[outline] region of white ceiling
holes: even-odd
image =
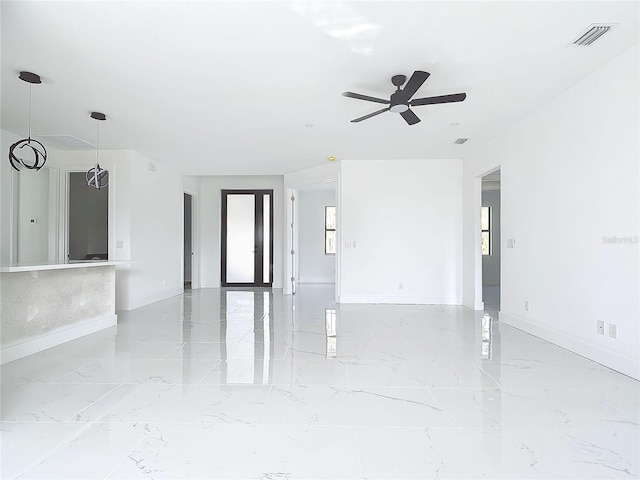
[[[461,158],[470,147],[513,124],[639,40],[639,2],[588,1],[406,2],[394,1],[367,2],[249,1],[1,2],[2,128],[26,135],[28,86],[16,78],[21,69],[41,74],[44,84],[34,87],[32,127],[35,134],[65,134],[95,144],[96,121],[89,118],[90,111],[102,111],[109,119],[101,125],[101,147],[112,149],[132,149],[187,174],[281,174],[325,163],[329,154],[341,159],[386,159]],[[422,122],[409,127],[399,115],[388,112],[357,124],[350,120],[382,108],[377,104],[341,97],[344,90],[386,98],[395,90],[389,80],[393,74],[410,74],[421,68],[432,75],[413,98],[462,92],[468,93],[463,103],[413,107]],[[572,47],[571,42],[593,23],[620,23],[591,47]],[[464,146],[451,144],[458,137],[470,138]]]

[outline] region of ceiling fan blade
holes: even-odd
[[[429,97],[411,100],[409,105],[414,106],[425,105],[447,103],[464,101],[466,97],[466,93],[459,93],[457,94]]]
[[[417,116],[412,110],[407,110],[399,114],[405,119],[405,121],[410,125],[412,125],[417,123],[421,121]]]
[[[421,71],[415,71],[402,90],[403,96],[407,101],[411,98],[427,79],[431,75],[427,72]]]
[[[388,108],[384,108],[382,109],[377,111],[369,114],[362,117],[357,118],[350,121],[353,123],[362,121],[382,113],[389,110]]]
[[[357,93],[349,92],[344,92],[342,95],[346,97],[352,98],[369,101],[379,103],[385,104],[389,104],[391,102],[388,100],[382,99],[374,97],[363,95]]]

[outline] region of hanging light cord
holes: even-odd
[[[32,85],[30,82],[29,87],[29,103],[28,124],[28,137],[29,143],[31,140],[31,119],[32,99]]]
[[[96,120],[97,124],[97,132],[96,151],[96,166],[100,167],[99,166],[99,161],[98,163],[99,157],[99,129],[100,121],[98,120]]]

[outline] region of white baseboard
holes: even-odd
[[[640,359],[632,357],[596,344],[574,337],[555,329],[540,324],[512,313],[500,312],[499,317],[500,322],[507,324],[550,342],[561,347],[633,378],[640,380]]]
[[[461,298],[449,297],[434,297],[412,296],[388,296],[352,295],[341,295],[338,299],[338,303],[369,304],[391,304],[446,305],[461,305]]]
[[[130,300],[123,310],[131,310],[163,300],[179,295],[183,294],[183,287],[177,287],[158,292],[154,294]]]
[[[331,284],[335,283],[335,276],[328,276],[324,277],[300,277],[299,282],[300,283],[321,283],[325,284],[327,283]]]
[[[13,361],[84,336],[88,335],[117,324],[117,318],[116,314],[109,314],[104,316],[91,318],[82,322],[60,328],[39,336],[11,345],[3,346],[0,352],[0,365]]]

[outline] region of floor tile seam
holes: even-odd
[[[72,360],[77,360],[80,362],[84,362],[86,363],[82,363],[76,368],[72,368],[66,369],[65,373],[61,374],[59,377],[55,377],[54,381],[48,382],[28,382],[31,383],[54,383],[58,380],[74,372],[77,372],[81,370],[92,363],[96,361],[96,359],[88,359],[90,360],[82,359],[74,359]]]
[[[320,384],[298,383],[269,383],[268,385],[276,388],[283,389],[295,387],[306,388],[320,388],[325,387],[356,392],[367,392],[372,389],[391,390],[400,390],[427,391],[433,396],[431,390],[466,391],[495,391],[508,390],[503,387],[465,386],[441,386],[389,385],[335,384],[330,384],[326,383]]]
[[[533,432],[553,431],[563,436],[565,435],[555,427],[537,427],[533,426],[499,427],[463,426],[413,425],[388,425],[354,424],[345,423],[341,424],[295,423],[254,423],[236,422],[232,423],[220,422],[184,421],[152,420],[139,419],[135,420],[117,420],[67,421],[51,421],[9,420],[0,422],[0,426],[4,424],[31,424],[54,425],[83,426],[85,430],[92,426],[101,425],[130,425],[147,424],[156,426],[163,425],[191,425],[212,426],[264,428],[283,427],[325,428],[336,428],[345,429],[349,428],[364,429],[398,429],[421,430],[426,428],[445,431],[450,430],[473,431],[511,432],[522,431]],[[570,439],[565,439],[573,446],[579,447]]]
[[[72,415],[65,421],[71,421],[74,417],[76,418],[89,408],[95,405],[100,401],[109,395],[113,392],[120,388],[121,384],[116,385],[101,396],[88,405],[83,408]],[[106,385],[113,385],[111,384],[103,384]]]
[[[411,425],[401,424],[377,423],[363,423],[341,422],[330,423],[330,422],[285,422],[271,423],[246,424],[241,422],[233,423],[224,423],[226,425],[251,425],[259,427],[316,427],[329,428],[333,427],[338,428],[372,428],[419,429],[423,429],[427,428],[432,429],[455,430],[467,430],[467,427],[459,427],[447,425],[442,425],[426,423]],[[208,425],[222,425],[223,423],[205,423]],[[484,428],[484,430],[496,431],[498,429],[490,428]]]

